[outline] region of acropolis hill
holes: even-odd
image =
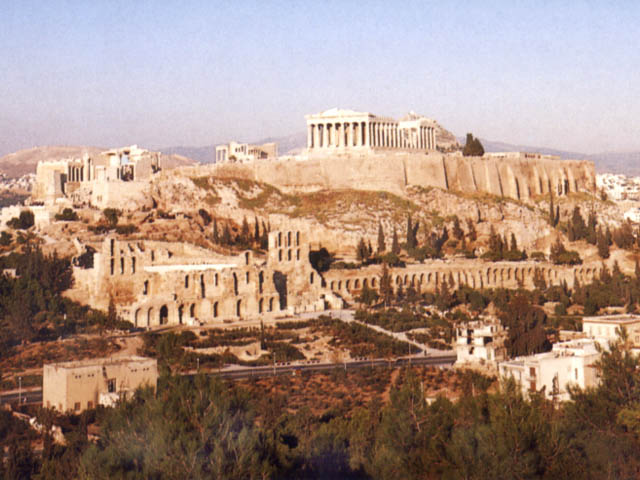
[[[412,113],[400,121],[367,113],[333,109],[314,115],[307,116],[308,134],[306,153],[278,161],[257,161],[241,163],[225,162],[216,165],[211,172],[215,176],[241,178],[268,183],[286,190],[356,189],[365,190],[383,190],[402,195],[408,186],[431,187],[464,192],[483,192],[525,201],[536,195],[548,194],[550,190],[559,195],[581,191],[595,193],[595,169],[591,161],[568,160],[562,161],[557,157],[536,154],[518,153],[488,154],[482,157],[463,157],[460,152],[443,153],[438,141],[436,122]]]

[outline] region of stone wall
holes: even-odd
[[[248,251],[234,257],[217,258],[212,254],[208,257],[200,252],[190,252],[181,245],[161,242],[130,242],[107,238],[95,254],[93,268],[74,267],[76,298],[83,297],[83,301],[105,311],[111,298],[122,317],[137,326],[151,327],[165,324],[220,323],[261,316],[272,317],[306,311],[324,310],[327,306],[322,294],[322,279],[309,264],[309,245],[306,231],[292,227],[287,230],[274,231],[269,234],[269,252],[266,258],[254,256],[254,252]]]
[[[582,284],[589,283],[601,273],[602,264],[571,266],[558,266],[547,263],[529,262],[499,262],[491,263],[475,260],[460,260],[453,261],[432,260],[402,268],[389,268],[394,292],[402,285],[405,292],[411,285],[419,292],[435,292],[445,279],[452,290],[464,285],[474,288],[502,288],[515,289],[519,288],[534,289],[533,281],[536,270],[540,271],[548,285],[559,285],[565,282],[572,289],[576,279]],[[359,295],[364,286],[378,291],[382,268],[378,265],[354,270],[330,270],[324,274],[324,280],[327,287],[347,300],[352,300]]]
[[[383,190],[402,195],[407,186],[433,187],[470,193],[484,192],[526,201],[535,195],[547,195],[550,189],[558,195],[581,191],[595,193],[595,172],[593,163],[589,161],[552,159],[530,154],[514,154],[503,157],[464,157],[459,154],[431,153],[427,154],[392,153],[391,154],[337,155],[322,158],[312,157],[307,160],[288,160],[235,165],[215,165],[206,171],[216,176],[244,178],[269,183],[285,190],[355,189],[372,190]]]

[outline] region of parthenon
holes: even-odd
[[[412,112],[407,116],[399,120],[386,117],[382,117],[366,112],[360,112],[335,108],[317,114],[307,115],[307,146],[309,153],[315,153],[326,152],[330,150],[348,151],[355,150],[389,150],[412,151],[416,152],[436,149],[435,122]]]

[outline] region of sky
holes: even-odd
[[[322,0],[306,1],[161,1],[124,1],[0,0],[0,155],[39,145],[85,145],[112,147],[135,144],[150,148],[209,145],[235,140],[250,141],[305,132],[305,115],[338,106],[398,118],[412,110],[434,119],[458,136],[468,132],[485,139],[588,153],[640,150],[637,124],[640,117],[640,2],[633,1],[411,1]]]

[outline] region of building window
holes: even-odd
[[[93,403],[92,401],[88,401],[87,403],[87,407],[88,409],[92,409],[93,407]]]
[[[108,393],[115,393],[116,391],[116,380],[114,379],[108,379],[107,382],[107,387]]]
[[[148,295],[149,289],[149,281],[147,280],[144,281],[143,290],[143,295]]]
[[[77,411],[79,411],[81,407],[81,406],[80,402],[75,402],[74,406],[74,410]]]
[[[189,279],[188,275],[185,275],[184,280],[184,288],[188,288],[189,286]]]

